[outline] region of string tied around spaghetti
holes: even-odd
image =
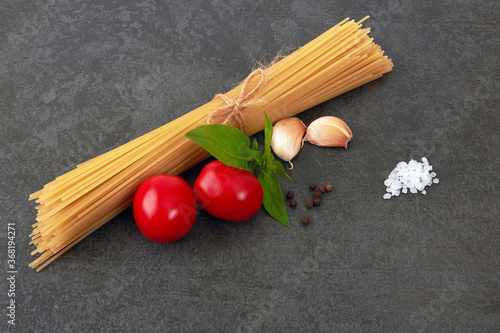
[[[208,114],[207,124],[222,124],[236,127],[244,132],[245,127],[244,110],[250,106],[262,103],[262,100],[254,98],[257,93],[266,81],[265,69],[259,68],[250,73],[241,85],[241,90],[239,96],[233,99],[225,94],[216,94],[214,99],[218,98],[224,101],[226,103]],[[258,77],[260,75],[260,80],[254,88],[250,90],[250,84],[254,78]]]

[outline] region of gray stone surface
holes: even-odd
[[[0,189],[1,332],[492,332],[500,330],[500,251],[499,196],[500,10],[498,1],[183,1],[31,1],[4,0],[0,8]],[[217,221],[200,211],[191,234],[178,242],[163,245],[152,243],[139,234],[129,208],[38,274],[26,266],[31,261],[29,235],[36,216],[33,203],[27,201],[28,195],[79,163],[118,146],[169,121],[210,100],[215,93],[227,91],[246,76],[258,60],[268,61],[281,49],[296,49],[347,16],[360,19],[369,13],[374,38],[394,61],[396,69],[385,77],[300,114],[305,124],[322,115],[335,115],[347,121],[355,135],[348,150],[308,146],[296,157],[291,182],[282,182],[283,190],[294,189],[304,201],[308,181],[331,182],[335,188],[320,208],[309,212],[313,221],[306,227],[299,222],[306,210],[302,205],[289,212],[291,227],[285,228],[261,210],[249,222],[235,223]],[[428,189],[427,195],[407,195],[383,201],[385,178],[398,161],[428,157],[442,183]],[[10,287],[7,263],[8,223],[15,223],[16,263],[15,297],[7,296]],[[15,299],[16,326],[8,325],[8,301]],[[181,175],[192,185],[201,165]]]

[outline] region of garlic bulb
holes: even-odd
[[[339,118],[332,116],[326,116],[318,118],[307,127],[307,131],[304,140],[312,144],[325,147],[343,147],[347,148],[347,143],[351,140],[353,136],[351,131],[347,124]]]
[[[271,146],[275,154],[283,160],[290,163],[289,169],[293,168],[291,161],[298,153],[302,145],[302,141],[307,128],[300,119],[293,117],[280,120],[274,125],[272,138],[271,142]]]

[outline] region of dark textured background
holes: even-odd
[[[38,332],[490,332],[500,331],[499,123],[500,83],[500,3],[496,1],[237,1],[65,1],[4,0],[0,8],[0,190],[1,331]],[[312,223],[304,227],[299,220],[306,211],[303,205],[289,212],[291,227],[285,228],[261,210],[248,222],[230,223],[216,220],[200,211],[191,234],[176,243],[162,245],[149,242],[137,229],[129,208],[38,274],[26,266],[31,259],[28,234],[37,215],[28,195],[75,165],[148,132],[210,100],[215,93],[227,91],[245,77],[258,61],[268,62],[280,49],[294,50],[348,16],[359,20],[367,14],[373,16],[364,24],[373,28],[372,35],[396,64],[392,74],[298,115],[307,124],[322,115],[336,115],[348,122],[355,136],[348,150],[307,146],[296,158],[291,182],[282,182],[283,190],[294,189],[305,201],[308,181],[331,182],[335,187],[321,207],[310,212]],[[442,181],[423,195],[409,195],[383,200],[385,178],[399,161],[426,156]],[[7,324],[7,223],[16,223],[16,327]],[[192,185],[201,165],[182,175]]]

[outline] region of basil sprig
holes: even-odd
[[[257,140],[254,139],[252,146],[250,148],[250,140],[248,136],[238,129],[230,126],[217,124],[201,125],[185,134],[187,137],[201,146],[222,163],[234,167],[253,172],[257,166],[260,171],[258,179],[263,189],[264,196],[263,201],[264,208],[272,217],[286,226],[290,226],[281,189],[277,175],[292,180],[286,173],[281,163],[275,159],[271,151],[271,142],[273,130],[272,124],[264,112],[265,119],[264,146],[264,152],[262,155],[259,149]]]

